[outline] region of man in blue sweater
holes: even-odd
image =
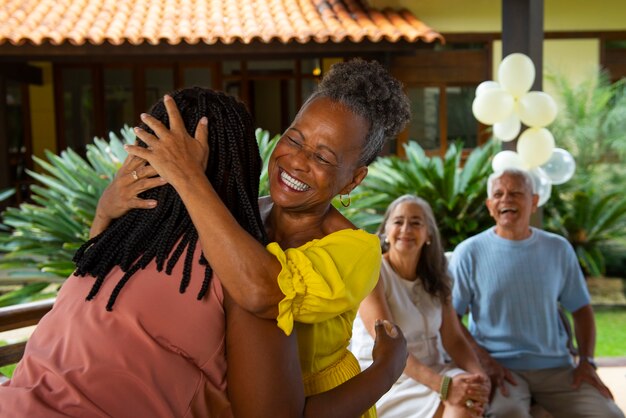
[[[493,398],[485,416],[507,418],[530,417],[531,398],[556,417],[575,417],[624,418],[623,414],[612,400],[612,394],[599,378],[593,358],[595,345],[595,321],[585,280],[572,247],[564,238],[529,226],[531,215],[537,210],[538,195],[534,193],[533,179],[526,171],[506,170],[489,177],[487,206],[496,223],[494,227],[464,241],[454,251],[449,268],[455,280],[453,288],[453,304],[460,317],[469,311],[469,338],[492,381]],[[567,348],[568,336],[558,314],[559,304],[572,313],[579,356],[576,363]]]

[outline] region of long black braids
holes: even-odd
[[[95,282],[87,297],[87,301],[94,298],[114,267],[118,265],[125,274],[118,282],[109,298],[106,309],[111,311],[119,293],[134,274],[154,260],[158,271],[164,270],[169,275],[182,256],[184,265],[179,290],[183,294],[190,284],[191,272],[194,265],[193,255],[198,241],[198,234],[182,201],[172,186],[164,185],[139,194],[142,199],[156,199],[159,203],[156,208],[148,210],[135,209],[116,220],[104,231],[81,246],[75,254],[76,275],[81,276],[89,275],[95,277]],[[198,87],[179,90],[171,94],[178,107],[188,132],[192,135],[202,115],[209,118],[209,158],[206,174],[219,196],[241,226],[261,243],[266,244],[267,238],[259,212],[258,195],[261,162],[252,119],[244,104],[225,94]],[[212,276],[212,268],[202,253],[199,263],[205,267],[204,279],[197,295],[198,301],[207,294]],[[154,105],[149,113],[169,128],[169,120],[162,99]],[[148,125],[142,124],[141,128],[152,133]],[[138,144],[145,147],[145,143],[138,139]]]

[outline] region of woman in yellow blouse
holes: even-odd
[[[147,161],[162,178],[176,189],[185,204],[198,231],[204,253],[230,295],[244,309],[262,318],[277,318],[278,326],[288,335],[296,329],[306,396],[329,391],[356,376],[362,388],[344,405],[328,405],[330,411],[345,408],[342,416],[375,416],[374,407],[368,409],[391,385],[404,366],[405,359],[395,362],[387,375],[367,379],[367,372],[359,374],[359,364],[347,348],[351,336],[352,324],[361,301],[373,288],[377,282],[381,260],[380,243],[376,236],[358,229],[330,204],[338,194],[344,205],[349,205],[350,193],[367,175],[367,166],[373,161],[387,139],[395,136],[402,130],[409,118],[409,104],[400,84],[378,63],[354,60],[334,65],[300,110],[293,122],[280,139],[270,158],[269,167],[270,195],[260,200],[261,215],[271,243],[265,248],[240,227],[218,197],[203,173],[208,153],[206,125],[199,124],[194,139],[180,126],[178,111],[172,99],[165,97],[170,123],[169,129],[149,115],[142,115],[142,119],[156,134],[136,129],[136,133],[149,147],[127,146],[128,153]],[[94,227],[94,232],[130,208],[148,208],[155,205],[155,201],[142,201],[133,197],[147,186],[148,176],[137,169],[136,189],[127,193],[132,199],[110,199],[99,204]],[[330,416],[326,410],[316,416]],[[184,136],[186,146],[179,146]]]

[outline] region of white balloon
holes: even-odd
[[[544,128],[527,128],[520,136],[517,142],[517,151],[521,158],[526,168],[530,169],[541,165],[548,161],[553,152],[555,145],[554,137],[548,129]]]
[[[552,183],[550,179],[541,167],[536,167],[529,171],[535,184],[535,193],[539,195],[538,206],[544,205],[549,199],[551,195]]]
[[[514,97],[518,98],[530,90],[535,78],[535,68],[531,59],[523,53],[513,53],[504,58],[500,64],[498,70],[498,80],[502,88],[511,93]]]
[[[556,117],[557,113],[557,105],[554,99],[547,93],[540,91],[531,91],[520,97],[517,103],[516,111],[521,121],[526,125],[530,127],[544,127],[552,123]]]
[[[521,127],[521,123],[519,117],[514,113],[505,120],[494,124],[493,127],[494,136],[503,141],[510,141],[516,138],[520,131]]]
[[[502,121],[509,117],[512,114],[514,106],[514,99],[509,93],[501,89],[492,88],[484,91],[478,96],[476,96],[472,104],[472,111],[477,120],[484,124],[489,125]]]
[[[566,150],[559,148],[555,148],[549,160],[541,166],[541,167],[554,185],[559,185],[569,181],[575,172],[576,164],[572,155]]]
[[[523,168],[523,163],[518,153],[514,151],[508,150],[504,150],[499,152],[493,157],[492,162],[492,168],[494,172],[498,172],[503,171],[510,168],[521,169]]]
[[[489,81],[485,81],[479,84],[476,89],[475,94],[475,96],[479,96],[482,93],[487,90],[494,89],[501,89],[501,86],[497,82],[490,80]]]

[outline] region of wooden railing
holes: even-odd
[[[37,324],[42,317],[51,309],[54,303],[55,299],[47,299],[45,300],[0,308],[0,332],[18,329]],[[18,362],[23,355],[26,342],[19,342],[0,347],[0,367]],[[0,373],[0,382],[3,376]]]

